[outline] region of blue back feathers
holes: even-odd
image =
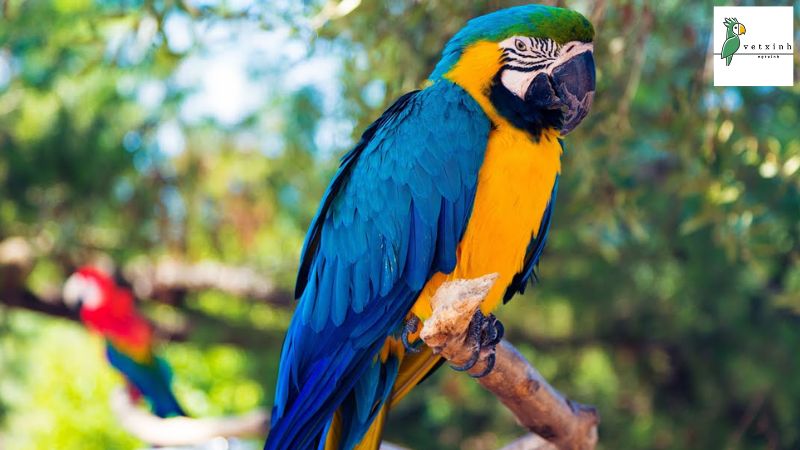
[[[398,370],[398,361],[393,357],[382,363],[377,356],[387,337],[398,329],[429,277],[436,272],[452,272],[456,263],[456,250],[470,215],[490,127],[489,121],[479,106],[463,89],[444,79],[423,90],[405,95],[368,129],[357,146],[343,158],[341,167],[329,188],[305,241],[296,292],[301,297],[284,342],[272,419],[272,429],[266,443],[266,449],[311,449],[322,444],[336,408],[341,408],[343,419],[342,448],[349,449],[362,438],[390,391]]]

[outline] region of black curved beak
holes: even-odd
[[[561,135],[565,135],[572,131],[587,115],[591,107],[595,89],[595,67],[591,51],[585,51],[571,58],[553,69],[550,75],[542,73],[535,78],[528,88],[524,101],[534,107],[550,110],[562,110],[562,125],[560,129]]]
[[[84,301],[83,297],[79,297],[75,303],[73,304],[68,305],[68,309],[76,313],[81,311],[82,306],[84,302]]]

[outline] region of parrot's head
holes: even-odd
[[[745,34],[746,30],[744,25],[738,22],[737,18],[726,18],[724,22],[726,26],[727,30],[727,37],[737,36]]]
[[[104,335],[125,336],[127,343],[147,347],[151,341],[152,331],[150,325],[139,317],[135,309],[133,294],[130,290],[123,286],[118,285],[113,277],[95,267],[85,266],[79,269],[66,280],[63,289],[63,300],[66,305],[78,312],[83,323],[88,327]]]
[[[525,130],[538,139],[544,130],[551,129],[563,135],[573,130],[588,113],[594,96],[595,84],[595,71],[592,42],[594,33],[591,23],[579,13],[566,9],[537,5],[525,5],[498,11],[473,19],[447,43],[440,61],[429,78],[431,82],[447,79],[461,86],[477,101],[495,124],[508,123],[517,128]]]
[[[80,312],[81,316],[84,320],[94,312],[95,313],[106,307],[116,289],[116,285],[113,279],[108,275],[96,268],[88,266],[84,266],[79,269],[66,280],[63,289],[63,301],[67,306]]]

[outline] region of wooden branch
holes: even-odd
[[[281,288],[269,277],[251,268],[243,266],[232,266],[209,260],[197,262],[188,262],[172,258],[158,259],[140,258],[127,264],[122,271],[123,279],[131,285],[136,296],[143,299],[153,299],[170,302],[192,291],[216,290],[235,296],[252,300],[266,302],[276,306],[289,307],[293,304],[293,296],[291,292]],[[16,236],[0,241],[0,293],[10,290],[18,290],[25,285],[26,279],[37,260],[48,255],[52,257],[51,248],[34,244],[34,240]],[[110,273],[114,272],[114,264],[107,256],[99,258],[99,265]],[[68,257],[63,269],[67,274],[76,268]],[[92,264],[97,265],[98,261],[78,261],[75,265]]]
[[[180,310],[186,316],[186,323],[175,326],[167,326],[157,323],[153,323],[156,333],[160,338],[170,341],[184,342],[193,338],[195,328],[201,328],[213,330],[213,340],[207,342],[212,344],[225,343],[245,347],[263,346],[264,342],[279,341],[280,337],[280,331],[271,332],[258,330],[217,317],[187,307]],[[75,321],[80,321],[78,313],[66,307],[60,296],[40,296],[26,289],[18,290],[13,290],[0,289],[0,306],[23,309],[40,313],[50,316]],[[207,340],[198,340],[195,336],[194,343],[203,343]]]
[[[478,379],[479,383],[494,394],[516,417],[519,423],[551,443],[554,448],[560,450],[593,450],[597,443],[598,414],[594,408],[575,403],[567,399],[552,387],[547,382],[516,350],[510,343],[503,341],[496,348],[496,362],[493,370],[486,376]],[[497,279],[496,273],[472,280],[459,280],[443,284],[432,299],[433,314],[424,324],[421,337],[429,347],[455,365],[462,365],[468,361],[472,353],[471,345],[467,341],[467,328],[474,314]],[[468,372],[474,375],[483,372],[485,365],[483,359]]]
[[[159,446],[176,446],[201,444],[217,437],[225,438],[255,436],[261,437],[265,435],[269,428],[269,416],[265,411],[257,410],[243,415],[214,418],[194,418],[184,417],[160,418],[136,406],[124,389],[118,388],[112,392],[110,401],[112,410],[121,426],[132,435],[149,444]]]
[[[132,285],[135,295],[139,298],[170,297],[170,293],[192,291],[217,290],[239,297],[266,302],[279,306],[290,306],[293,298],[290,292],[278,288],[275,283],[263,274],[245,266],[230,266],[209,260],[193,263],[172,259],[164,259],[156,261],[141,259],[126,266],[123,270],[124,277]]]
[[[41,298],[29,290],[25,289],[18,290],[14,289],[3,289],[0,293],[0,303],[10,307],[17,308],[26,309],[52,316],[64,318],[77,321],[79,318],[77,313],[66,307],[59,297],[49,298]]]

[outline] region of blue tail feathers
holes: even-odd
[[[150,364],[144,364],[137,362],[114,347],[112,343],[107,342],[106,351],[108,359],[112,366],[122,373],[131,384],[140,392],[150,405],[152,411],[156,416],[164,418],[178,416],[187,416],[179,404],[171,389],[171,373],[167,362],[154,356]]]

